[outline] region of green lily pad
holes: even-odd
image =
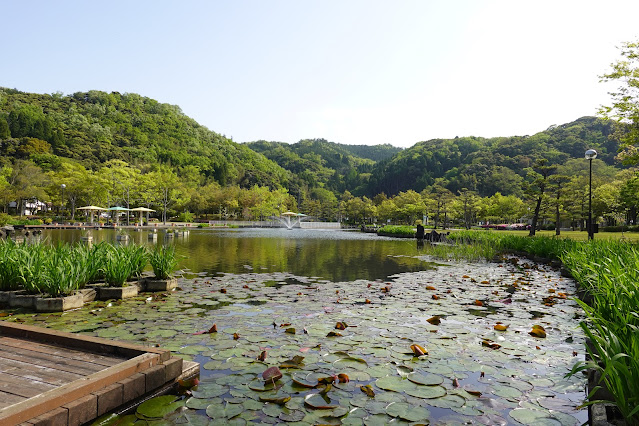
[[[298,422],[303,420],[306,414],[304,411],[300,410],[290,410],[285,408],[282,411],[279,415],[278,418],[283,421],[288,422]]]
[[[446,395],[447,393],[446,389],[441,386],[420,386],[415,389],[411,389],[406,392],[407,394],[418,398],[429,399],[439,398]]]
[[[211,418],[215,420],[218,419],[231,419],[236,416],[242,413],[244,409],[243,404],[233,404],[218,402],[220,403],[214,403],[210,405],[206,408],[206,414]]]
[[[430,417],[430,413],[428,409],[424,407],[418,406],[412,406],[406,403],[391,403],[386,409],[387,414],[393,417],[398,417],[404,420],[411,422],[423,422]]]
[[[442,384],[444,382],[444,378],[436,374],[428,373],[414,372],[407,375],[407,379],[412,382],[419,385],[433,386]]]
[[[561,426],[561,422],[555,419],[551,418],[550,413],[544,411],[522,408],[517,408],[510,411],[509,414],[513,419],[525,425],[554,425]]]
[[[192,395],[196,398],[200,398],[204,399],[209,398],[214,398],[223,395],[228,392],[228,388],[224,386],[219,385],[215,383],[211,383],[201,382],[197,387],[197,389],[192,391]]]
[[[212,399],[203,399],[192,397],[188,399],[187,398],[185,405],[188,408],[199,410],[200,409],[205,409],[211,404],[214,402]]]
[[[307,395],[304,399],[304,403],[308,406],[315,409],[320,409],[324,410],[329,409],[334,409],[338,407],[338,405],[330,400],[327,396],[315,393]]]
[[[166,395],[153,398],[139,405],[135,413],[142,416],[145,418],[162,418],[166,415],[176,410],[180,407],[184,405],[184,401],[178,401],[179,397],[172,395]]]
[[[413,388],[416,386],[414,384],[397,376],[386,376],[376,380],[375,384],[378,388],[391,391],[398,392],[402,392]]]

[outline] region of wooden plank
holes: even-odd
[[[33,397],[56,388],[57,386],[33,380],[29,380],[4,373],[0,373],[0,390],[6,393],[29,398]]]
[[[70,372],[76,372],[84,375],[88,375],[110,367],[107,367],[83,361],[79,361],[54,355],[48,356],[48,355],[21,349],[0,345],[0,358],[15,360]]]
[[[0,391],[0,410],[11,405],[21,402],[27,399],[26,397],[22,397],[17,395],[6,393],[7,392]]]
[[[105,354],[112,354],[130,358],[146,353],[151,353],[158,354],[162,363],[170,358],[170,351],[123,342],[116,342],[101,338],[70,333],[55,330],[45,329],[39,327],[2,321],[0,321],[0,336],[9,336],[20,337],[41,342],[47,342],[71,348]]]
[[[87,377],[46,392],[0,410],[0,424],[17,424],[38,416],[63,405],[76,400],[134,374],[145,370],[158,364],[160,356],[156,354],[148,354],[140,355]]]
[[[0,344],[13,347],[26,349],[39,352],[61,356],[108,366],[115,365],[126,358],[115,356],[109,356],[79,351],[62,347],[56,345],[44,344],[32,341],[7,337],[0,337]]]
[[[87,376],[85,375],[74,372],[69,372],[61,370],[10,359],[0,359],[0,371],[7,374],[17,376],[24,377],[32,380],[36,380],[54,385],[62,385]]]

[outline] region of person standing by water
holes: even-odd
[[[424,227],[420,221],[418,221],[417,224],[416,234],[415,234],[417,241],[417,245],[418,247],[423,246],[425,231]]]

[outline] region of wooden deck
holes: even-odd
[[[81,425],[172,383],[182,374],[184,368],[182,359],[171,357],[170,351],[136,345],[0,321],[0,425],[42,425],[46,424]],[[197,373],[200,367],[189,363],[190,373]]]

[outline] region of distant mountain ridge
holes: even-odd
[[[472,190],[483,196],[520,193],[522,177],[536,158],[544,157],[554,164],[561,164],[572,158],[582,158],[586,148],[598,149],[600,159],[611,165],[616,165],[614,158],[618,145],[613,136],[613,123],[593,117],[582,117],[570,123],[551,127],[534,135],[489,138],[467,137],[423,141],[403,150],[388,144],[374,146],[341,144],[321,139],[305,139],[293,144],[261,141],[240,144],[201,125],[183,113],[179,107],[134,94],[107,93],[98,91],[78,92],[71,95],[27,93],[0,87],[0,167],[18,158],[30,159],[46,171],[56,167],[62,157],[71,159],[94,171],[108,160],[119,159],[145,170],[151,169],[160,164],[171,166],[180,177],[198,180],[202,184],[212,182],[246,188],[256,185],[287,189],[299,199],[328,190],[338,196],[348,191],[355,195],[374,196],[382,192],[390,196],[411,189],[419,192],[436,184],[455,192],[464,188]]]

